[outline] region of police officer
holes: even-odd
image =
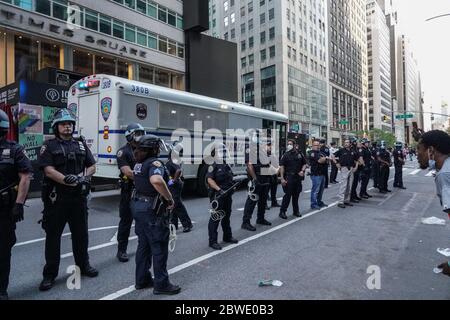
[[[120,220],[117,233],[118,249],[116,257],[121,262],[128,262],[129,260],[127,253],[128,240],[130,235],[131,228],[133,220],[130,204],[132,192],[134,189],[134,180],[133,169],[135,164],[134,153],[136,143],[134,139],[145,134],[145,129],[139,123],[132,123],[127,126],[125,134],[127,142],[117,153],[117,162],[120,173],[120,179],[121,195],[119,209]]]
[[[39,165],[44,173],[44,181],[42,191],[42,198],[44,206],[42,226],[46,233],[45,252],[46,264],[43,271],[43,280],[40,285],[39,290],[44,291],[51,289],[58,274],[60,259],[60,250],[61,236],[67,222],[71,230],[73,251],[76,265],[80,268],[81,274],[90,277],[98,277],[98,271],[90,266],[88,252],[88,218],[87,197],[90,191],[90,178],[96,171],[94,158],[83,139],[75,139],[73,135],[75,124],[75,119],[68,109],[59,109],[55,114],[51,127],[56,137],[45,142],[40,150]]]
[[[280,219],[287,219],[286,213],[292,197],[293,215],[297,217],[301,217],[299,206],[299,196],[302,190],[302,182],[305,176],[305,171],[307,166],[307,162],[303,154],[294,147],[295,143],[293,140],[289,140],[287,146],[287,152],[282,157],[280,161],[280,171],[282,187],[285,193],[279,215]]]
[[[172,214],[171,222],[178,230],[178,220],[180,220],[183,227],[183,232],[187,233],[191,231],[193,227],[193,225],[186,209],[182,201],[181,197],[184,184],[183,179],[181,163],[182,148],[181,144],[177,143],[174,147],[169,153],[169,159],[166,165],[169,175],[169,183],[168,181],[169,190],[173,197],[175,204]]]
[[[308,158],[311,171],[310,175],[312,183],[311,196],[311,209],[315,210],[327,206],[322,200],[323,193],[325,188],[325,171],[324,167],[328,167],[327,162],[329,159],[324,152],[320,151],[320,145],[318,141],[314,141]]]
[[[7,115],[4,111],[0,110],[0,300],[8,300],[7,290],[9,282],[11,255],[12,248],[16,242],[16,234],[15,236],[16,223],[24,220],[24,213],[23,206],[27,196],[30,184],[30,178],[32,170],[31,163],[26,154],[23,147],[11,141],[6,140],[6,136],[9,129],[9,119]]]
[[[353,181],[353,173],[357,170],[359,157],[351,145],[350,140],[345,140],[344,147],[339,150],[335,153],[335,158],[337,162],[337,166],[341,173],[341,183],[339,193],[340,197],[338,207],[345,209],[347,206],[352,207],[354,206],[350,202],[351,189]]]
[[[402,149],[403,146],[401,142],[397,142],[396,144],[396,148],[393,153],[394,162],[395,170],[395,174],[394,187],[402,189],[407,189],[404,187],[403,180],[403,167],[405,163],[405,156]]]
[[[337,184],[338,182],[336,181],[337,177],[338,171],[336,164],[336,162],[334,159],[334,154],[339,150],[335,147],[337,146],[336,142],[332,142],[331,145],[330,150],[331,160],[331,164],[330,183],[333,184]]]
[[[379,185],[380,165],[378,161],[378,153],[379,149],[378,147],[378,143],[374,141],[370,150],[372,159],[372,170],[371,174],[373,181],[373,187],[375,188],[379,188],[378,183]]]
[[[230,220],[232,209],[232,192],[229,191],[233,184],[233,173],[231,168],[227,162],[227,151],[224,144],[216,146],[211,155],[216,160],[208,169],[207,180],[210,190],[210,201],[217,199],[218,203],[217,211],[223,211],[224,215],[221,220],[210,218],[208,226],[209,240],[209,246],[215,250],[222,250],[222,247],[218,243],[218,229],[219,223],[221,223],[223,232],[223,242],[235,244],[239,242],[232,235],[232,230],[230,224]]]
[[[358,141],[355,139],[353,143],[353,150],[356,154],[358,158],[357,164],[358,166],[356,170],[353,174],[353,181],[351,191],[351,202],[358,203],[363,199],[359,197],[358,197],[357,193],[358,183],[359,185],[361,179],[362,171],[364,165],[363,158],[363,153],[362,144]]]
[[[363,199],[368,199],[373,197],[367,193],[367,189],[370,178],[371,173],[372,157],[371,151],[369,150],[369,146],[370,142],[366,139],[362,139],[361,141],[362,145],[362,155],[363,165],[361,173],[361,186],[359,194],[359,197]]]
[[[325,159],[326,157],[326,162],[322,164],[320,166],[323,171],[324,180],[325,180],[324,188],[327,189],[329,185],[329,173],[330,157],[331,153],[329,148],[327,147],[325,139],[321,139],[320,142],[320,152]]]
[[[168,212],[174,208],[174,201],[167,185],[169,178],[167,171],[162,162],[158,159],[162,142],[159,138],[153,135],[145,135],[139,138],[135,153],[136,163],[134,168],[135,186],[135,192],[132,198],[131,206],[135,223],[135,230],[138,237],[138,247],[136,253],[136,281],[135,288],[139,290],[153,287],[153,294],[164,294],[171,295],[180,293],[181,288],[170,283],[167,268],[169,237],[169,216]],[[150,271],[153,260],[154,281]]]
[[[268,155],[271,148],[267,143],[263,143],[257,136],[252,137],[252,142],[246,149],[246,156],[247,174],[254,188],[254,195],[258,199],[252,199],[250,193],[246,201],[244,210],[243,221],[241,228],[250,231],[256,231],[256,228],[250,223],[256,204],[258,204],[257,219],[257,224],[261,225],[270,226],[273,224],[265,219],[265,215],[268,191],[270,183],[270,175],[269,171],[270,167],[270,159]],[[266,154],[266,159],[261,159],[261,154]]]
[[[388,190],[388,183],[390,171],[390,167],[392,166],[390,153],[386,150],[386,147],[384,141],[382,141],[381,144],[379,151],[377,153],[377,160],[380,166],[380,173],[378,186],[380,193],[386,194],[385,193],[391,192],[391,190]]]
[[[275,157],[275,153],[272,153],[272,148],[270,148],[270,154],[267,155],[270,156],[271,160],[271,165],[270,170],[272,174],[270,180],[270,188],[269,192],[270,194],[271,208],[279,208],[281,207],[277,200],[278,180],[279,170],[279,166],[276,164],[279,164],[279,159]],[[271,142],[269,140],[268,145],[272,146]],[[266,210],[268,210],[267,206],[266,205]]]

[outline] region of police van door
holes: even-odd
[[[96,161],[98,161],[98,144],[99,128],[98,130],[99,122],[99,94],[97,93],[84,95],[79,97],[79,101],[78,105],[79,107],[78,116],[79,130],[78,134],[84,136],[86,142],[92,153]]]

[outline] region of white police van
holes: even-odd
[[[77,115],[77,134],[83,135],[97,162],[97,170],[96,177],[117,179],[119,172],[116,159],[117,150],[126,143],[124,132],[128,124],[134,122],[142,124],[148,133],[157,135],[168,144],[182,139],[184,157],[190,156],[192,163],[184,161],[183,167],[185,180],[195,182],[195,189],[201,194],[206,194],[206,180],[207,166],[202,162],[203,150],[208,143],[193,143],[194,138],[215,136],[209,132],[212,128],[224,133],[228,130],[237,129],[279,129],[279,146],[284,147],[286,143],[288,117],[282,114],[248,106],[167,88],[102,74],[85,77],[74,84],[69,91],[68,107]],[[245,148],[245,138],[240,136],[228,142],[228,148],[242,155]],[[235,175],[246,174],[242,159],[235,159],[237,164],[232,165]],[[160,157],[167,158],[167,152]],[[201,128],[197,126],[201,120]]]

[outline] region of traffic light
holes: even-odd
[[[389,117],[385,115],[383,115],[382,120],[383,122],[387,122],[389,119]]]

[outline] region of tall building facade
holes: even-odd
[[[410,42],[406,35],[398,36],[400,60],[400,70],[397,81],[399,81],[398,104],[399,113],[413,114],[413,119],[407,119],[403,121],[404,129],[404,139],[403,141],[409,144],[414,141],[412,136],[413,122],[419,123],[421,118],[421,112],[423,111],[422,104],[422,96],[420,80],[420,74],[418,69],[418,65],[413,53]]]
[[[330,101],[330,132],[332,140],[340,142],[343,136],[348,136],[354,132],[368,129],[367,114],[368,103],[367,99],[368,89],[367,46],[366,7],[366,0],[328,0],[329,55]]]
[[[326,0],[210,0],[210,29],[207,34],[238,43],[238,56],[240,100],[253,106],[284,113],[290,118],[289,126],[291,131],[308,134],[312,137],[327,137],[328,125],[328,103],[327,21]]]
[[[393,132],[394,128],[394,121],[393,104],[391,92],[391,66],[390,43],[390,32],[383,9],[376,0],[368,0],[367,5],[367,27],[368,61],[368,86],[369,90],[368,95],[368,118],[369,130],[374,129],[380,129],[384,131]]]
[[[182,2],[177,0],[100,0],[96,1],[80,0],[0,0],[0,87],[12,83],[21,78],[30,78],[34,72],[47,67],[54,67],[87,75],[97,73],[104,73],[178,89],[184,89],[185,55]]]

